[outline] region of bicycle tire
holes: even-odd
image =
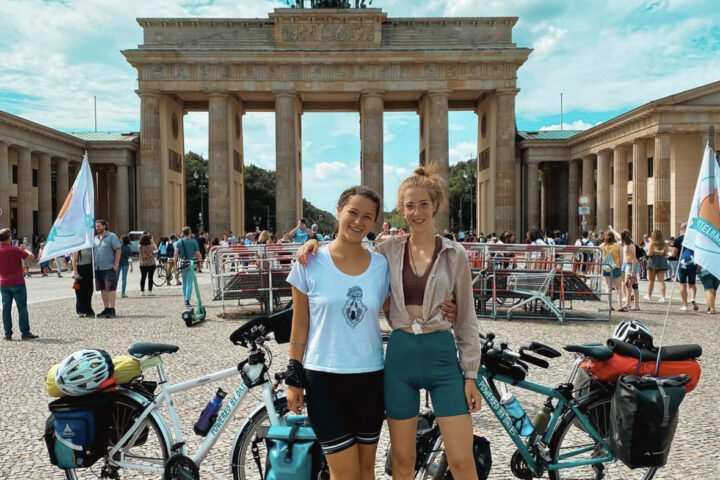
[[[576,419],[576,415],[572,410],[568,410],[562,417],[551,438],[549,447],[551,462],[557,463],[562,450],[566,448],[578,449],[582,446],[589,446],[592,440]],[[590,395],[580,400],[579,408],[591,421],[598,432],[607,440],[610,427],[610,407],[612,399],[612,392],[604,391],[597,395]],[[658,468],[631,469],[618,460],[612,462],[601,464],[604,474],[604,478],[617,478],[643,480],[649,480],[653,478]],[[557,470],[548,472],[550,480],[579,479],[598,479],[598,472],[591,466],[587,466]],[[600,455],[605,456],[606,452],[596,443],[594,450],[584,457],[578,457],[585,459]],[[567,446],[568,441],[574,444],[571,446]],[[580,446],[574,443],[581,442]]]
[[[238,436],[232,449],[231,460],[231,468],[234,480],[261,480],[264,476],[264,472],[258,471],[251,449],[253,441],[256,439],[256,434],[259,427],[270,425],[267,409],[264,405],[262,408],[255,412]],[[287,416],[290,412],[288,408],[286,399],[283,397],[275,400],[274,405],[277,412],[283,417]],[[260,462],[261,468],[265,469],[265,463],[266,455],[264,441],[257,444],[259,450]]]
[[[159,287],[164,285],[167,281],[167,275],[164,264],[159,264],[155,269],[153,273],[151,281],[152,281],[154,285]]]
[[[151,415],[144,420],[144,427],[140,428],[131,445],[121,449],[126,459],[140,458],[146,462],[163,466],[167,461],[169,454],[167,447],[168,443],[164,437],[162,431]],[[110,428],[109,439],[109,447],[122,437],[133,424],[135,419],[142,413],[145,407],[132,398],[125,396],[118,396],[115,402]],[[106,455],[90,468],[84,469],[74,469],[64,470],[66,480],[96,479],[101,477],[100,473],[105,467],[118,473],[123,470],[113,465]]]

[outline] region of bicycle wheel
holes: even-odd
[[[608,452],[598,443],[593,440],[577,420],[574,412],[570,409],[562,418],[550,441],[550,455],[552,462],[584,460],[606,456]],[[631,469],[623,464],[619,459],[614,462],[594,465],[589,465],[547,472],[551,480],[574,479],[626,479],[649,480],[653,478],[658,468]],[[612,398],[612,393],[608,393],[598,397],[592,397],[580,402],[580,410],[584,412],[597,431],[607,440],[610,428],[610,410]],[[587,447],[593,447],[593,443],[595,447],[584,453],[560,460],[561,456],[569,452]]]
[[[270,425],[270,420],[265,406],[258,410],[244,427],[237,439],[233,447],[231,459],[231,468],[234,480],[260,480],[264,478],[265,470],[266,450],[264,441],[257,439],[257,432],[260,427]],[[276,399],[274,405],[277,412],[284,417],[290,414],[285,397]],[[257,453],[253,454],[253,446],[257,446]]]
[[[154,419],[148,416],[139,427],[136,432],[123,447],[114,458],[119,459],[122,454],[124,461],[133,465],[163,467],[169,457],[168,444],[160,428]],[[112,420],[110,424],[109,441],[109,447],[114,446],[119,439],[125,434],[144,409],[138,402],[128,397],[119,396],[115,402]],[[96,462],[92,467],[85,469],[65,470],[66,480],[76,480],[106,478],[122,479],[122,469],[115,466],[109,458],[106,456]],[[133,478],[160,478],[160,474],[133,470]]]
[[[152,281],[155,286],[162,286],[166,283],[167,279],[165,267],[162,263],[156,267],[152,277]]]

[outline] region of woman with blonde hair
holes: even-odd
[[[668,251],[668,247],[660,230],[657,229],[652,232],[647,255],[648,259],[647,261],[648,279],[649,283],[648,288],[648,294],[643,298],[651,302],[655,283],[659,281],[660,297],[657,302],[662,303],[666,302],[665,293],[666,295],[665,276],[666,272],[669,268],[669,264],[666,256]]]
[[[612,292],[613,287],[617,293],[618,305],[618,310],[623,312],[628,311],[623,302],[622,271],[621,267],[622,263],[622,253],[621,244],[617,239],[615,230],[609,229],[605,232],[604,243],[600,246],[603,252],[603,273],[608,291],[608,305],[612,311]]]
[[[626,299],[625,310],[640,310],[639,305],[639,287],[638,283],[639,263],[636,254],[636,246],[632,240],[631,232],[627,229],[621,231],[621,239],[623,251],[623,274],[624,278],[622,278],[623,290]],[[635,303],[634,307],[632,306],[633,298]]]

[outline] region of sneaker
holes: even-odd
[[[4,340],[8,341],[12,341],[12,336],[6,336],[8,335],[4,336]]]
[[[686,306],[682,306],[680,310],[683,311],[688,311],[688,307]]]
[[[658,299],[658,303],[665,303],[666,301],[665,297],[661,297]]]
[[[117,316],[114,308],[110,309],[108,309],[108,313],[106,315],[107,318],[114,318]]]
[[[106,308],[95,316],[97,317],[95,318],[101,318],[108,317],[108,314],[110,309]]]
[[[62,278],[62,275],[59,273],[57,274],[58,278]]]
[[[121,294],[121,298],[127,298],[129,297],[125,294]]]
[[[143,291],[141,291],[141,296],[145,296],[145,292]]]
[[[21,339],[24,340],[30,340],[39,338],[39,336],[34,334],[30,332],[26,333],[28,334],[22,334]]]
[[[181,286],[182,284],[182,282],[178,281],[176,283],[177,286]]]
[[[699,308],[695,300],[691,300],[691,301],[693,308],[694,311],[698,311],[699,309]]]
[[[152,296],[153,297],[156,295],[152,292],[150,292],[146,295],[148,296]]]
[[[83,313],[79,313],[81,314],[77,314],[77,318],[86,318],[87,316],[87,314]]]
[[[643,299],[647,301],[652,301],[652,297],[648,296],[649,295],[645,295],[644,294]]]

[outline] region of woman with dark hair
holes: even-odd
[[[119,270],[121,282],[121,298],[127,298],[126,291],[128,270],[133,273],[134,271],[131,258],[132,254],[131,244],[129,236],[123,235],[121,238],[121,255],[119,263]]]
[[[147,278],[149,296],[155,296],[152,292],[153,286],[152,278],[156,267],[154,253],[157,249],[157,248],[149,234],[143,234],[139,242],[139,263],[141,275],[140,284],[141,292],[141,296],[145,296],[145,279]]]
[[[648,286],[648,292],[644,299],[648,301],[652,300],[655,281],[659,282],[660,297],[658,303],[664,303],[666,300],[665,296],[666,292],[665,279],[666,272],[669,268],[669,263],[666,256],[668,252],[668,245],[664,239],[661,231],[656,229],[652,233],[647,254]]]

